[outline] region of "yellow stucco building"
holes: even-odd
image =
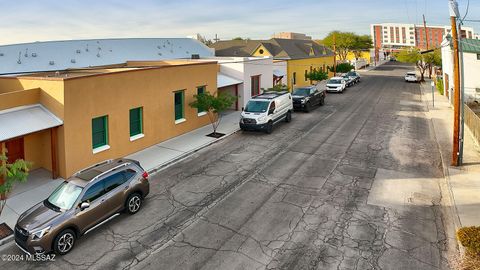
[[[359,55],[359,58],[363,59],[367,62],[366,63],[370,65],[371,63],[371,55],[370,51],[361,51]],[[347,60],[349,61],[356,60],[356,57],[354,53],[352,52],[348,52],[347,56]]]
[[[123,157],[158,143],[208,124],[208,116],[187,105],[193,100],[193,96],[203,91],[216,92],[218,66],[215,61],[195,62],[178,60],[157,62],[131,62],[106,68],[93,68],[56,72],[45,72],[20,76],[0,77],[0,117],[9,121],[9,129],[0,134],[0,146],[8,151],[9,159],[22,158],[33,163],[33,169],[42,167],[51,171],[56,175],[67,178],[77,171],[92,164],[107,159]],[[28,125],[29,118],[33,124]]]
[[[289,88],[300,87],[310,85],[314,83],[308,79],[306,75],[311,71],[316,70],[320,70],[327,71],[329,67],[332,67],[334,63],[334,56],[332,51],[326,47],[311,40],[282,39],[274,38],[269,40],[242,40],[220,41],[212,45],[215,50],[216,56],[271,56],[276,60],[283,60],[287,61],[287,83]],[[329,71],[331,77],[334,74]]]

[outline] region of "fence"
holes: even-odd
[[[477,115],[475,113],[469,106],[464,106],[465,110],[464,108],[465,116],[464,114],[465,120],[465,124],[467,125],[478,143],[480,144],[480,117]]]

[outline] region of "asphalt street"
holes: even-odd
[[[0,261],[0,269],[448,269],[445,254],[445,235],[437,180],[442,177],[441,162],[435,136],[425,114],[425,104],[421,101],[419,84],[404,82],[402,76],[413,68],[396,63],[387,63],[376,70],[364,74],[361,83],[348,89],[342,94],[327,94],[326,104],[308,113],[298,112],[294,114],[292,122],[279,124],[270,135],[253,132],[239,132],[152,176],[151,191],[139,213],[133,216],[122,215],[80,239],[71,253],[62,257],[56,257],[54,262],[14,262]],[[21,254],[12,243],[0,250],[0,254]]]

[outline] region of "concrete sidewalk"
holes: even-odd
[[[205,136],[213,132],[213,129],[211,125],[206,125],[206,126],[155,145],[126,157],[137,160],[138,160],[146,171],[152,173],[164,168],[177,161],[182,159],[199,150],[219,140],[219,139]],[[223,116],[217,132],[227,134],[222,139],[227,136],[234,133],[239,130],[239,120],[241,111],[233,111]]]
[[[449,196],[450,205],[445,205],[451,209],[456,230],[461,227],[468,226],[480,226],[480,153],[478,145],[474,139],[469,129],[465,125],[464,158],[463,157],[464,165],[459,167],[450,166],[452,155],[453,127],[453,109],[445,96],[440,95],[436,88],[434,91],[434,108],[431,86],[431,81],[427,80],[421,87],[423,100],[428,104],[428,114],[431,120],[439,146],[441,154],[446,182],[447,194],[443,194]]]
[[[241,112],[235,111],[226,113],[223,117],[217,131],[226,135],[218,139],[205,136],[213,132],[212,126],[208,125],[150,147],[126,157],[139,160],[141,164],[149,173],[153,173],[189,156],[189,155],[222,139],[225,138],[239,130],[239,118]],[[39,202],[45,199],[58,185],[64,181],[63,179],[52,180],[49,171],[42,169],[32,171],[27,182],[18,184],[14,188],[0,217],[0,224],[4,222],[13,229],[20,214]],[[0,245],[13,240],[13,235],[0,241]]]

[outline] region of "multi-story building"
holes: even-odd
[[[334,55],[332,51],[324,46],[317,43],[311,40],[285,39],[272,39],[268,40],[238,40],[220,41],[215,43],[211,46],[215,49],[215,56],[246,57],[252,57],[250,56],[263,57],[268,56],[273,57],[278,74],[274,74],[277,78],[284,75],[281,69],[281,65],[278,60],[286,61],[287,66],[286,70],[287,84],[289,88],[311,85],[313,83],[307,76],[309,72],[316,70],[323,71],[327,71],[333,66],[334,60]],[[251,94],[258,94],[258,91]],[[257,85],[256,81],[252,84]]]
[[[427,43],[429,49],[434,48],[440,48],[444,37],[451,32],[451,27],[447,26],[429,26],[425,27],[422,25],[393,23],[385,23],[381,24],[371,24],[371,34],[374,46],[377,49],[384,49],[388,51],[397,51],[409,47],[415,47],[422,50],[427,49]],[[473,28],[469,27],[463,27],[461,31],[462,37],[467,38],[473,38]]]
[[[308,40],[312,40],[312,37],[302,33],[288,32],[281,32],[279,33],[275,33],[272,37],[272,38],[285,39],[291,39]]]

